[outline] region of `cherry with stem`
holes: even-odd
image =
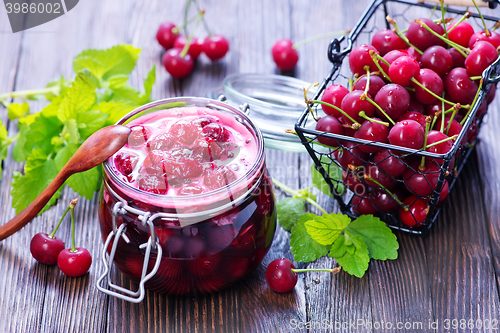
[[[412,44],[410,42],[407,37],[403,34],[397,25],[396,21],[389,15],[388,16],[387,14],[386,19],[390,24],[394,26],[396,30],[396,34],[409,46],[414,48],[421,56],[423,53],[422,51]]]

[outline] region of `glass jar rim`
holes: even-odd
[[[245,174],[239,177],[235,181],[215,190],[199,194],[176,196],[163,195],[144,191],[132,186],[121,179],[112,169],[108,161],[103,162],[104,169],[110,180],[119,187],[127,190],[127,195],[131,193],[135,200],[134,194],[139,197],[150,198],[156,203],[160,202],[164,203],[168,202],[175,203],[191,202],[194,200],[200,200],[219,195],[223,193],[227,193],[228,189],[239,189],[244,181],[247,184],[257,175],[263,164],[264,158],[264,146],[262,133],[258,127],[249,119],[245,113],[225,103],[211,99],[199,97],[189,97],[176,97],[163,99],[151,102],[135,109],[131,111],[117,121],[116,125],[125,125],[131,121],[143,115],[140,113],[147,112],[146,114],[167,109],[171,109],[190,106],[203,107],[220,111],[230,112],[238,122],[250,129],[256,140],[257,148],[257,155],[252,165]],[[171,107],[166,108],[164,107],[172,103]]]

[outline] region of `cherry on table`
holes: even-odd
[[[56,237],[52,237],[45,233],[37,233],[32,239],[30,243],[30,251],[33,257],[39,262],[48,265],[53,265],[57,263],[57,258],[60,252],[65,249],[65,243],[60,239]]]
[[[189,55],[191,56],[193,60],[197,60],[203,49],[203,40],[201,40],[195,37],[192,37],[188,52]],[[185,46],[187,44],[188,40],[185,36],[180,36],[175,39],[175,41],[172,47],[177,48],[182,50]]]
[[[298,278],[298,274],[292,271],[295,269],[294,264],[289,260],[285,258],[280,258],[272,261],[268,266],[265,273],[265,278],[267,283],[272,290],[279,293],[285,293],[291,291],[295,286],[297,282]]]
[[[212,61],[218,60],[224,57],[229,50],[229,43],[225,37],[221,35],[211,35],[204,39],[203,44],[203,51],[208,58]]]
[[[175,78],[180,79],[184,78],[190,75],[194,67],[194,62],[191,56],[187,53],[183,58],[181,55],[182,49],[172,48],[167,50],[163,56],[162,61],[163,65],[167,71],[171,76]]]
[[[271,51],[273,59],[276,65],[280,70],[285,71],[292,70],[296,65],[298,61],[299,57],[298,52],[293,47],[293,42],[289,39],[283,39],[276,42],[273,46]]]
[[[72,277],[76,277],[81,276],[88,272],[92,262],[92,257],[87,249],[78,247],[74,251],[71,249],[65,249],[59,253],[57,261],[59,267],[64,274]]]
[[[168,50],[168,49],[172,48],[178,36],[178,32],[174,32],[176,27],[176,25],[170,22],[166,22],[161,24],[157,32],[156,37],[157,40],[159,44],[163,47]]]

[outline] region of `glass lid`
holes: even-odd
[[[225,96],[229,104],[237,107],[246,103],[250,106],[248,116],[261,131],[267,148],[298,152],[305,152],[305,149],[296,135],[285,133],[288,128],[293,130],[296,122],[306,106],[304,99],[304,90],[311,84],[292,77],[268,74],[234,74],[224,78],[223,87],[212,91],[208,94],[209,98],[216,99],[221,95]],[[308,98],[313,98],[316,91],[313,87],[308,94]]]

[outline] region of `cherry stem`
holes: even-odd
[[[57,94],[60,90],[62,88],[58,85],[49,88],[39,89],[37,89],[20,91],[16,91],[5,93],[0,94],[0,100],[3,100],[10,97],[11,98],[20,98],[25,99],[30,96],[51,93]]]
[[[500,28],[500,20],[498,21],[494,24],[493,28],[490,29],[490,31],[494,31]]]
[[[311,114],[311,115],[316,122],[318,122],[318,120],[315,115],[313,110],[312,109],[311,104],[313,104],[313,101],[309,100],[307,96],[309,91],[312,87],[318,86],[320,84],[317,82],[312,84],[307,88],[308,89],[303,88],[305,102]]]
[[[455,43],[432,30],[428,25],[421,20],[419,19],[415,19],[415,22],[438,38],[454,48],[467,59],[467,55],[468,49],[456,43]]]
[[[360,96],[360,99],[365,100],[366,100],[376,107],[390,122],[393,125],[395,125],[394,119],[393,121],[380,106],[368,96],[364,94]]]
[[[187,36],[189,35],[188,32],[187,27],[188,15],[191,3],[192,3],[192,0],[187,0],[186,5],[184,12],[184,20],[183,27],[185,35]]]
[[[187,41],[179,55],[182,58],[184,58],[188,52],[191,46],[193,38],[193,36],[190,36],[186,38]],[[199,25],[199,24],[203,17],[205,12],[206,11],[202,10],[195,16],[198,18],[195,25],[194,31],[196,31]]]
[[[477,91],[473,101],[471,105],[474,105],[478,98],[480,90],[481,91],[483,83],[483,79],[481,79],[480,82],[479,87]],[[472,110],[472,106],[471,108],[470,106],[467,113],[460,123],[460,125],[462,125],[463,126],[470,114]]]
[[[387,15],[386,18],[386,19],[390,24],[394,26],[396,30],[396,34],[408,45],[411,47],[412,47],[421,55],[424,53],[408,41],[408,38],[401,32],[396,23],[396,22],[391,16]]]
[[[172,32],[175,33],[179,33],[181,29],[183,29],[187,37],[187,32],[186,28],[187,26],[198,18],[199,12],[188,19],[181,25],[177,27],[172,28]]]
[[[445,15],[444,4],[444,0],[440,0],[440,4],[442,17],[441,20],[442,22],[445,35],[446,38],[448,38],[448,34],[446,26]]]
[[[310,37],[298,42],[294,43],[292,46],[293,49],[296,49],[308,43],[318,40],[330,37],[338,36],[347,34],[351,31],[348,29],[349,30],[345,30],[330,32]]]
[[[370,68],[369,66],[365,66],[364,69],[366,70],[367,74],[366,73],[367,80],[364,92],[364,94],[368,94],[369,89],[370,85]]]
[[[485,22],[484,18],[475,1],[476,0],[472,0],[473,3],[482,21],[485,31],[485,35],[488,37],[492,36],[491,35],[487,28],[487,26]]]
[[[383,185],[368,174],[364,174],[363,178],[368,180],[376,184],[377,185],[393,198],[400,206],[407,207],[407,206],[402,203],[390,190],[383,186]]]
[[[326,148],[332,149],[332,146],[329,146],[325,144],[315,141],[314,141],[315,139],[309,137],[305,137],[310,140],[307,142],[315,144],[322,146]],[[290,129],[286,129],[284,132],[288,134],[291,134],[296,136],[299,137],[297,133],[294,130]]]
[[[301,196],[300,192],[292,189],[284,184],[273,178],[272,180],[274,184],[286,192],[287,192],[295,197],[301,197],[307,201],[309,203],[318,209],[324,214],[328,214],[326,210],[322,207],[315,201],[308,197],[305,198]]]
[[[431,118],[428,115],[426,118],[426,125],[425,129],[424,142],[422,150],[426,150],[428,146],[427,145],[427,140],[430,127]],[[425,156],[422,156],[421,162],[419,166],[419,169],[422,171],[425,167]]]
[[[455,140],[458,136],[458,134],[452,136],[439,141],[435,142],[431,144],[427,145],[427,148],[429,148],[440,144],[447,141],[451,140]]]
[[[390,66],[390,64],[382,57],[374,51],[370,49],[369,53],[373,61],[382,75],[390,82],[392,83],[392,81],[390,78],[385,72],[380,65],[378,61],[379,60],[383,62],[388,66]]]
[[[316,103],[324,105],[331,107],[340,112],[347,118],[352,122],[353,122],[353,126],[360,126],[360,124],[351,117],[344,111],[334,105],[331,104],[323,101],[317,100],[309,100],[310,103]]]
[[[471,76],[473,77],[469,77],[469,79],[472,81],[479,80],[483,77],[481,76]]]
[[[387,122],[384,122],[370,117],[366,115],[365,111],[360,111],[358,115],[363,118],[371,122],[376,123],[389,127],[391,125]]]
[[[60,220],[53,231],[49,236],[49,238],[54,238],[56,233],[62,222],[64,218],[70,209],[71,207],[71,203],[66,209],[62,216]]]
[[[203,24],[206,31],[209,36],[213,35],[212,34],[210,29],[209,28],[204,16],[203,15],[202,20]],[[197,1],[198,0],[193,0],[193,1],[198,12],[200,12],[202,11]]]
[[[453,120],[457,113],[460,108],[455,106],[454,108],[453,106],[453,112],[449,120],[449,121],[446,131],[446,133],[444,134],[448,135],[449,130],[451,126]],[[460,105],[459,103],[458,105]]]
[[[293,268],[291,269],[292,273],[311,272],[318,272],[316,271],[329,272],[335,274],[339,272],[340,272],[341,268],[340,267],[336,267],[332,269],[295,269]]]
[[[466,19],[470,18],[472,13],[469,11],[467,11],[460,19],[460,20],[451,27],[447,33],[449,33],[453,31],[456,27]]]
[[[441,101],[443,101],[448,104],[451,105],[455,105],[455,103],[448,101],[440,96],[439,96],[424,86],[417,80],[413,77],[411,79],[412,83],[413,82],[423,89],[425,91],[434,97]]]
[[[354,87],[354,83],[355,83],[353,79],[351,78],[349,79],[348,80],[348,88],[349,86],[348,90],[351,92],[353,91]]]
[[[441,117],[441,121],[440,132],[443,133],[444,131],[445,114],[445,110],[444,101],[441,101],[442,107]],[[444,92],[443,94],[443,99],[444,97]]]
[[[75,241],[75,230],[74,213],[74,209],[78,200],[77,198],[72,201],[71,202],[69,207],[71,210],[71,215],[72,233],[72,245],[71,252],[76,252]]]

